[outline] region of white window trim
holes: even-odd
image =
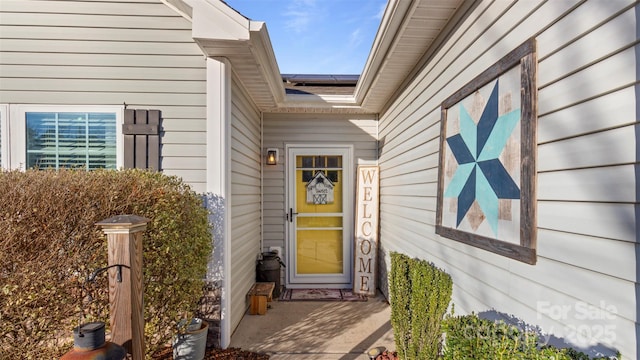
[[[2,134],[7,141],[8,155],[7,168],[14,169],[25,170],[26,158],[26,131],[25,122],[27,112],[110,112],[116,114],[116,168],[121,169],[124,165],[124,150],[122,130],[124,115],[124,106],[66,105],[10,105],[9,110],[8,129],[7,133],[9,136],[4,136],[5,132],[3,127]],[[1,144],[5,147],[5,141]],[[3,157],[5,152],[3,147]]]
[[[9,104],[0,104],[0,150],[1,154],[0,163],[0,169],[9,169],[9,137]]]

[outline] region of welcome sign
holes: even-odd
[[[379,168],[376,166],[359,166],[357,173],[356,226],[355,232],[354,293],[371,296],[375,295],[376,289],[376,267],[378,248],[378,219],[379,197]]]

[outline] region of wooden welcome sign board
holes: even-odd
[[[378,166],[359,166],[357,173],[356,223],[355,236],[354,289],[354,293],[370,296],[375,295],[376,289],[376,267],[378,248],[378,219],[379,197],[379,170]]]

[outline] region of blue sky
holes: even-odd
[[[284,74],[360,74],[370,52],[387,0],[225,0],[226,3],[247,17],[253,20],[266,22],[280,71]]]

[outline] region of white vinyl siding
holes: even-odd
[[[159,0],[129,1],[3,0],[0,10],[0,103],[58,105],[115,105],[141,109],[157,109],[161,111],[163,132],[162,137],[161,167],[164,173],[181,177],[198,192],[204,192],[206,181],[205,104],[206,82],[205,58],[191,36],[191,23]]]
[[[237,327],[247,308],[246,295],[250,288],[255,282],[256,259],[260,252],[261,230],[261,175],[262,153],[260,140],[261,132],[261,118],[258,110],[250,99],[236,76],[233,76],[232,88],[231,135],[230,153],[231,157],[231,193],[229,210],[231,219],[230,232],[230,260],[231,271],[230,280],[231,302],[230,324],[232,332]]]
[[[454,284],[453,302],[457,313],[492,311],[538,326],[583,349],[617,349],[626,358],[636,358],[637,310],[637,191],[637,73],[637,4],[627,1],[511,1],[479,2],[466,13],[456,15],[457,26],[427,56],[426,64],[380,117],[381,216],[381,245],[386,252],[397,251],[429,260],[452,275]],[[441,102],[531,36],[537,38],[539,63],[538,144],[538,237],[538,263],[531,266],[435,235],[435,217],[437,189]],[[582,304],[610,307],[601,314],[611,317],[605,321],[582,317],[575,307]],[[568,316],[558,317],[548,311],[550,305],[570,308]],[[598,335],[598,325],[614,327],[615,338]]]
[[[328,145],[335,144],[345,144],[354,146],[354,153],[355,165],[375,165],[377,156],[377,120],[375,115],[304,114],[278,113],[265,113],[264,118],[264,148],[278,148],[280,158],[277,165],[264,167],[263,194],[264,218],[263,222],[264,226],[263,235],[265,250],[274,245],[285,250],[285,178],[286,144],[303,144],[307,145],[318,144]],[[355,188],[351,194],[355,200]]]

